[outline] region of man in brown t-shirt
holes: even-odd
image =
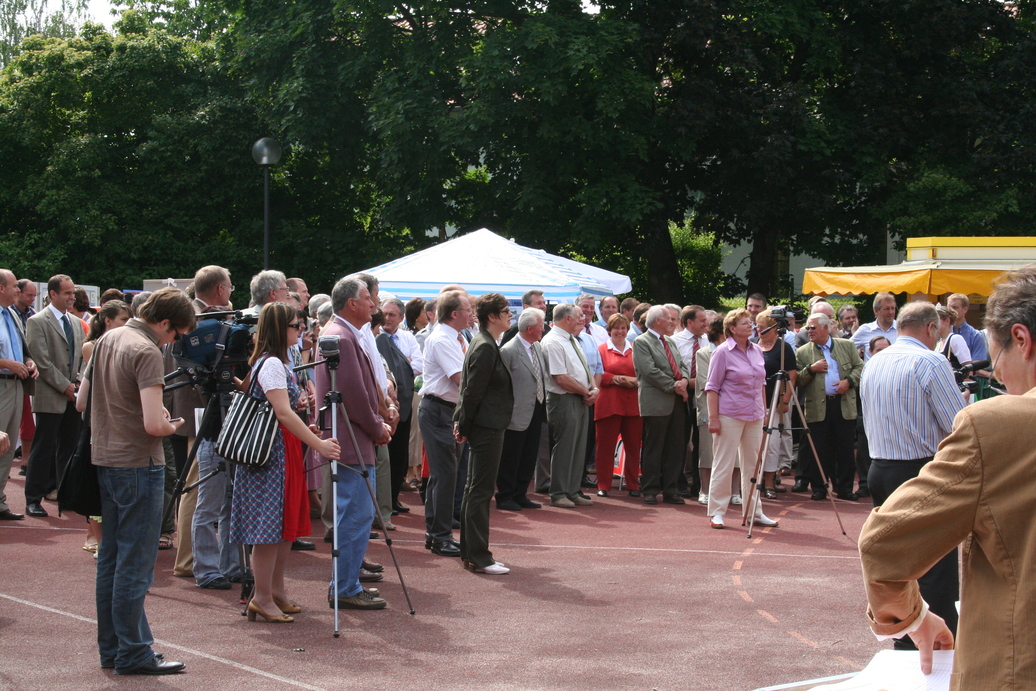
[[[184,670],[183,663],[162,660],[151,649],[153,639],[143,607],[145,595],[153,580],[164,499],[165,463],[161,437],[171,435],[184,420],[170,420],[162,402],[164,368],[160,348],[194,328],[194,310],[187,296],[175,287],[156,291],[123,328],[110,330],[98,341],[77,401],[77,409],[85,409],[92,388],[95,394],[91,402],[92,457],[101,487],[103,537],[98,552],[96,598],[101,668],[114,668],[117,674],[168,674]]]

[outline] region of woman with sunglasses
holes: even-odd
[[[289,615],[301,611],[288,597],[284,581],[284,567],[293,541],[311,533],[307,489],[303,469],[301,443],[305,442],[327,459],[340,459],[338,440],[318,438],[314,427],[307,427],[295,411],[305,394],[292,371],[288,351],[289,344],[297,343],[303,325],[294,307],[283,303],[268,303],[260,313],[249,381],[255,380],[254,392],[258,399],[268,401],[273,407],[279,426],[268,462],[260,469],[237,468],[232,502],[230,534],[231,542],[252,545],[251,563],[255,581],[253,597],[248,606],[248,619],[254,621],[257,615],[269,622],[288,623],[295,620]]]

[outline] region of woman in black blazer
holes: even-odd
[[[510,422],[513,405],[513,392],[510,374],[500,355],[498,340],[510,325],[510,312],[508,300],[498,292],[482,295],[475,303],[480,330],[469,345],[463,366],[458,402],[454,412],[455,434],[458,443],[469,443],[469,466],[461,510],[460,555],[465,567],[477,573],[501,575],[510,570],[494,560],[488,546],[490,504],[494,493],[505,431]]]

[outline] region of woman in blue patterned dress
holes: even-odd
[[[281,303],[271,303],[264,306],[260,314],[250,377],[256,380],[256,397],[272,404],[279,426],[269,460],[265,466],[255,471],[241,466],[236,471],[231,514],[230,538],[232,542],[252,545],[251,563],[255,582],[253,596],[248,606],[248,619],[254,621],[257,615],[270,622],[286,623],[294,621],[290,614],[301,610],[288,599],[284,583],[284,568],[292,541],[311,532],[307,492],[302,461],[301,442],[305,443],[327,458],[340,459],[340,449],[336,439],[323,440],[297,416],[295,411],[307,407],[305,392],[298,384],[289,360],[288,344],[297,342],[302,325],[294,307]]]

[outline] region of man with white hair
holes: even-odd
[[[550,376],[547,381],[547,415],[554,434],[551,462],[550,495],[553,506],[564,508],[593,505],[592,500],[581,495],[580,484],[584,465],[590,407],[594,405],[599,392],[577,336],[583,328],[583,314],[579,307],[570,303],[563,303],[554,308],[554,327],[543,341]]]
[[[821,314],[825,315],[834,322],[835,318],[835,312],[832,305],[825,300],[821,300],[814,303],[810,308],[810,314]],[[795,336],[794,348],[798,348],[810,342],[809,332],[806,328],[802,328]]]
[[[263,305],[269,303],[286,301],[288,297],[288,291],[287,281],[284,273],[276,270],[264,270],[253,276],[250,282],[251,309],[257,316]]]
[[[657,504],[660,491],[666,504],[685,504],[678,493],[678,479],[684,464],[684,428],[687,423],[688,371],[676,344],[670,337],[677,322],[668,306],[656,305],[649,309],[645,318],[647,330],[633,341],[633,357],[638,383],[638,398],[644,429],[641,463],[642,476],[641,489],[645,504]]]
[[[798,371],[797,386],[804,391],[803,410],[820,462],[838,497],[855,501],[858,497],[853,491],[855,468],[854,455],[855,422],[857,415],[857,398],[855,390],[859,385],[863,364],[856,349],[850,340],[832,337],[830,332],[835,323],[827,314],[815,313],[808,317],[805,328],[811,342],[798,348],[796,354]],[[812,484],[812,500],[824,500],[828,495],[808,441],[800,445],[799,458],[799,472],[801,477],[795,488],[802,492],[804,484]]]
[[[546,418],[546,362],[539,342],[543,334],[545,314],[541,309],[528,307],[521,312],[517,322],[518,336],[505,344],[500,351],[500,355],[511,376],[514,398],[511,421],[506,431],[498,474],[496,499],[498,508],[511,511],[540,508],[540,504],[527,499],[527,493],[534,474],[539,448],[542,425]]]

